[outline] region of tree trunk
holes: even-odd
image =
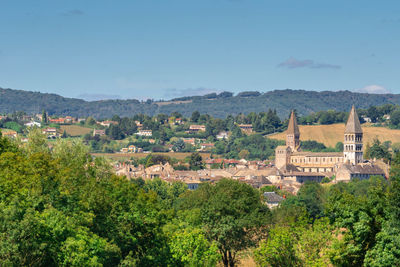
[[[223,263],[225,267],[229,267],[229,261],[228,256],[226,251],[224,251],[222,257]]]
[[[235,265],[235,261],[233,256],[232,258],[232,254],[231,251],[228,251],[228,255],[229,255],[228,259],[229,263],[228,262],[229,266],[230,267],[234,267]]]

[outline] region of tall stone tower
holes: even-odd
[[[296,115],[295,117],[294,111],[292,111],[291,114],[288,125],[288,128],[286,134],[286,146],[291,148],[292,151],[297,151],[298,147],[299,149],[300,141],[300,132],[297,123]]]
[[[349,163],[356,164],[363,162],[363,133],[354,105],[353,105],[349,115],[349,117],[345,127],[344,138],[344,161]]]

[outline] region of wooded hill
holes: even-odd
[[[242,92],[236,95],[229,92],[215,93],[202,96],[186,97],[173,99],[169,101],[155,101],[149,100],[144,102],[133,99],[125,100],[106,100],[89,102],[81,99],[69,98],[54,94],[0,88],[0,113],[10,113],[16,111],[23,111],[29,114],[40,113],[45,110],[51,115],[82,117],[92,116],[96,118],[109,118],[114,115],[125,116],[132,116],[139,113],[147,114],[152,116],[161,113],[169,114],[175,111],[189,117],[193,111],[198,111],[203,114],[207,113],[215,117],[224,118],[228,115],[236,115],[240,113],[259,112],[275,109],[281,118],[288,116],[291,109],[296,109],[299,115],[306,115],[312,112],[327,110],[348,111],[353,103],[359,108],[367,108],[372,105],[393,104],[400,104],[400,94],[378,94],[356,93],[348,91],[325,91],[321,92],[300,90],[276,90],[263,93],[254,91]]]

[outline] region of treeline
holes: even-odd
[[[385,104],[380,106],[371,106],[366,109],[358,108],[357,111],[358,116],[361,123],[369,122],[376,123],[381,123],[393,126],[397,126],[400,121],[400,107],[397,105],[389,104]],[[321,124],[323,125],[337,123],[346,123],[349,114],[347,111],[325,110],[311,113],[308,115],[300,117],[298,119],[299,124],[307,125],[314,124]]]
[[[12,143],[9,139],[0,137],[0,263],[7,266],[216,266],[219,262],[225,266],[236,266],[243,257],[252,257],[259,266],[399,266],[400,260],[400,153],[393,158],[390,181],[380,177],[325,186],[315,183],[304,184],[296,196],[271,186],[257,190],[246,184],[225,178],[215,184],[203,183],[197,190],[189,191],[185,184],[179,182],[167,183],[158,179],[144,181],[140,179],[129,180],[114,175],[108,162],[101,158],[93,159],[81,143],[58,140],[50,150],[41,134],[36,131],[31,131],[30,142],[24,145]],[[263,193],[272,191],[285,198],[279,207],[270,210],[264,203]]]
[[[129,117],[140,113],[152,116],[162,113],[169,114],[176,111],[188,117],[196,110],[203,114],[207,113],[218,118],[224,118],[229,115],[247,114],[251,112],[266,112],[270,109],[275,110],[280,118],[286,117],[292,109],[296,109],[302,117],[314,112],[325,110],[348,111],[353,103],[358,108],[366,109],[372,106],[379,106],[385,104],[400,104],[400,95],[394,94],[387,94],[383,95],[373,94],[355,93],[348,91],[331,92],[327,91],[322,92],[299,90],[276,90],[263,93],[256,91],[246,91],[234,95],[230,92],[214,93],[203,96],[199,96],[178,98],[167,104],[162,101],[157,102],[153,100],[139,101],[134,99],[128,100],[108,100],[88,102],[80,99],[66,98],[58,95],[0,88],[0,113],[10,113],[22,110],[29,114],[40,113],[44,108],[51,115],[82,117],[108,118],[116,114],[122,117]]]

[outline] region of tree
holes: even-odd
[[[173,148],[172,146],[173,151],[178,152],[180,152],[184,150],[186,145],[185,144],[183,140],[181,139],[179,139],[173,143]]]
[[[189,160],[189,165],[191,170],[199,170],[204,168],[201,155],[197,152],[193,153],[192,153]]]
[[[109,128],[106,129],[106,134],[111,138],[115,140],[120,140],[124,138],[125,136],[121,129],[119,125],[117,125],[111,124]]]
[[[397,109],[393,111],[390,116],[390,120],[393,125],[397,127],[400,125],[400,110],[398,109]]]
[[[96,120],[92,117],[88,117],[86,120],[86,125],[91,126],[95,125],[96,124]]]
[[[319,218],[324,215],[324,211],[325,193],[324,189],[319,183],[313,182],[308,182],[303,184],[298,193],[298,198],[299,202],[305,206],[308,213],[310,217],[314,219]]]
[[[249,151],[245,149],[244,149],[240,151],[238,155],[239,155],[239,158],[244,159],[246,159],[249,154]]]
[[[173,117],[178,118],[182,118],[183,117],[182,114],[176,111],[172,112],[170,115]]]
[[[5,152],[16,152],[18,150],[17,146],[10,141],[9,138],[3,137],[1,131],[0,132],[0,155]]]
[[[388,161],[391,159],[391,155],[387,147],[380,142],[379,139],[375,138],[373,142],[373,145],[367,150],[368,154],[367,156],[370,158],[375,159],[373,158],[380,159],[385,159],[383,160]]]
[[[341,152],[343,152],[344,147],[343,142],[337,142],[335,146],[336,151]]]
[[[269,231],[269,238],[265,241],[261,241],[259,246],[254,252],[254,259],[259,266],[275,266],[279,267],[292,266],[301,266],[301,262],[296,254],[295,245],[297,237],[295,233],[288,227],[281,227],[277,226]]]
[[[216,185],[206,184],[202,184],[198,189],[187,196],[185,202],[189,209],[200,209],[201,219],[201,223],[208,239],[216,243],[221,254],[224,266],[234,266],[237,261],[237,253],[255,245],[262,236],[261,230],[268,222],[270,218],[270,213],[267,207],[261,201],[260,193],[249,185],[230,179],[222,179]]]
[[[196,228],[192,230],[186,229],[175,233],[170,244],[173,257],[181,262],[186,266],[195,267],[212,266],[216,266],[216,265],[220,258],[220,254],[218,252],[218,248],[215,242],[210,243],[206,238],[206,237],[202,230]]]
[[[43,108],[42,115],[42,123],[45,124],[48,122],[47,113]]]
[[[374,106],[370,106],[372,107],[369,107],[367,111],[367,115],[371,120],[372,123],[375,123],[377,120],[379,116],[379,113],[376,107]]]
[[[191,121],[197,123],[200,117],[200,113],[198,111],[194,111],[192,114],[191,119]]]

